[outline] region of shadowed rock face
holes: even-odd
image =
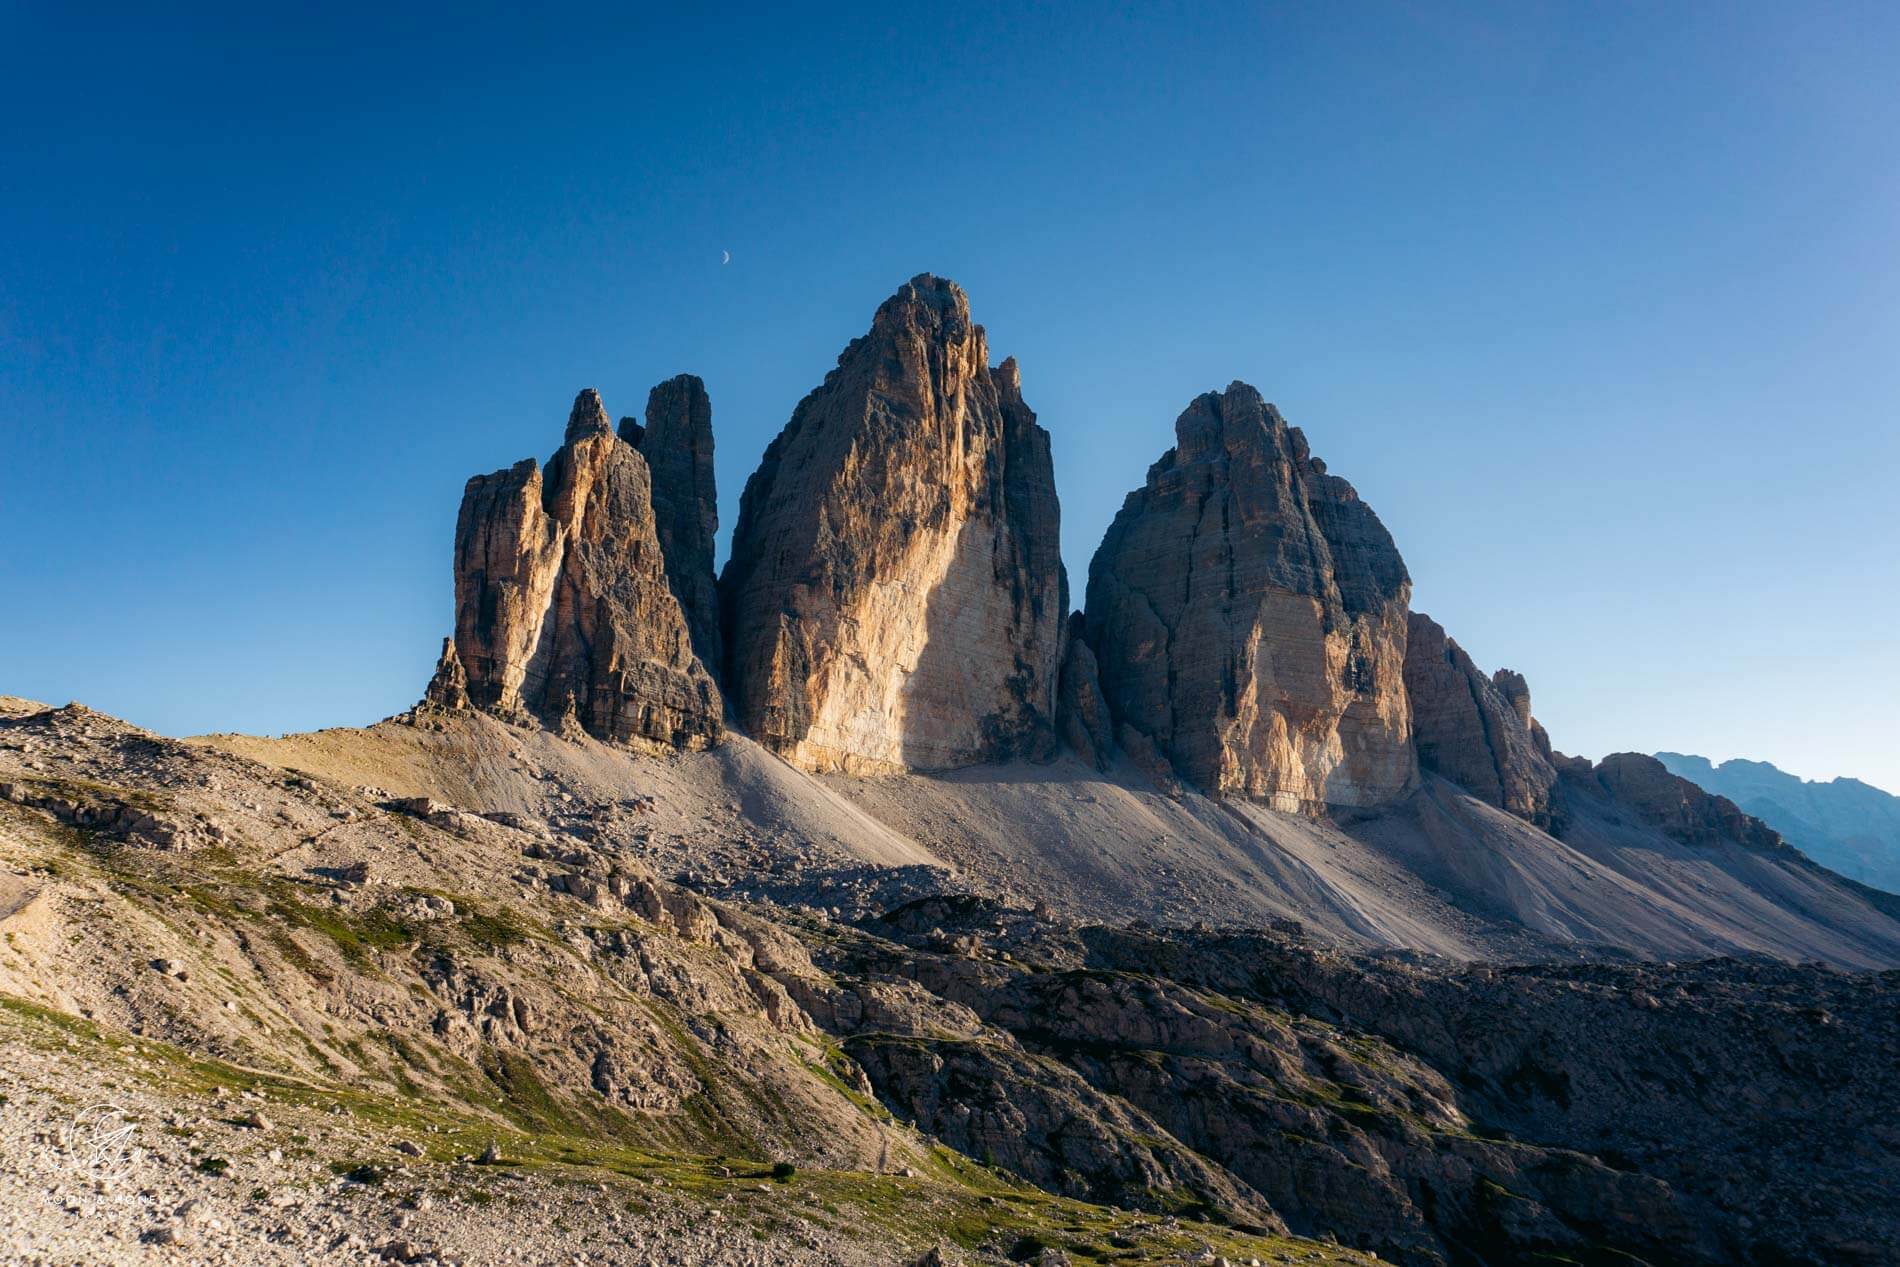
[[[1371,806],[1395,799],[1417,782],[1403,680],[1409,576],[1388,533],[1351,487],[1310,456],[1303,436],[1251,387],[1239,382],[1194,400],[1176,423],[1178,444],[1150,468],[1145,486],[1129,495],[1090,566],[1086,621],[1120,744],[1139,760],[1143,754],[1211,793],[1258,798],[1279,809],[1313,812],[1327,805]]]
[[[654,387],[648,397],[644,427],[630,418],[621,420],[620,435],[644,456],[651,473],[654,524],[670,585],[688,621],[695,650],[709,670],[716,671],[722,660],[717,597],[713,559],[718,520],[710,401],[702,381],[695,375],[679,375]]]
[[[1654,754],[1670,772],[1691,781],[1709,793],[1728,797],[1749,814],[1757,816],[1816,861],[1852,879],[1900,894],[1900,798],[1856,779],[1841,777],[1825,782],[1803,780],[1766,762],[1735,758],[1717,764],[1697,755],[1660,752]]]
[[[446,707],[466,703],[508,720],[575,726],[604,741],[692,748],[707,746],[720,738],[722,703],[714,681],[695,656],[686,619],[670,587],[655,526],[649,468],[635,448],[615,436],[597,393],[589,389],[576,398],[563,445],[542,470],[533,459],[468,482],[458,520],[455,551],[456,632],[427,698]]]
[[[1709,794],[1693,783],[1670,773],[1660,761],[1643,753],[1614,753],[1603,758],[1589,774],[1606,792],[1676,840],[1695,845],[1732,841],[1754,849],[1771,851],[1788,847],[1777,832],[1745,813],[1728,798]]]
[[[720,583],[729,694],[747,732],[795,764],[811,770],[932,769],[1052,753],[1055,697],[1066,607],[1049,439],[1023,401],[1013,360],[991,369],[983,329],[971,323],[965,294],[951,282],[922,274],[881,305],[869,334],[852,342],[821,386],[804,399],[746,486],[729,562]]]
[[[1061,669],[1058,698],[1058,724],[1062,740],[1083,760],[1103,770],[1108,770],[1113,749],[1113,729],[1106,701],[1102,694],[1096,658],[1086,639],[1086,621],[1082,613],[1076,612],[1070,617],[1068,638]]]
[[[1487,679],[1467,654],[1429,615],[1410,613],[1404,676],[1420,765],[1458,783],[1478,798],[1549,830],[1561,816],[1553,795],[1558,776],[1549,759],[1549,746],[1531,715],[1529,687],[1522,675],[1504,669]]]

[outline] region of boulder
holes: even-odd
[[[1049,439],[1023,400],[1015,362],[990,367],[986,337],[955,283],[921,274],[880,306],[869,332],[849,345],[824,383],[802,401],[745,488],[729,561],[720,582],[728,687],[737,717],[752,736],[796,765],[812,770],[940,769],[1020,757],[1047,759],[1055,747],[1055,701],[1066,601]]]
[[[1193,400],[1176,422],[1177,445],[1150,468],[1144,487],[1129,494],[1090,566],[1086,606],[1088,635],[1118,739],[1132,757],[1151,747],[1158,761],[1210,794],[1248,797],[1290,812],[1379,805],[1405,794],[1418,779],[1403,681],[1409,576],[1388,532],[1351,487],[1310,456],[1305,439],[1254,388],[1240,382]]]

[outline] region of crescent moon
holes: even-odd
[[[729,250],[722,250],[722,265],[728,265],[731,260],[731,255]]]

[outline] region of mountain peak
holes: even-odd
[[[1193,399],[1175,422],[1176,445],[1150,468],[1145,486],[1130,493],[1090,565],[1085,623],[1118,741],[1162,779],[1180,776],[1204,790],[1259,800],[1277,808],[1316,813],[1328,805],[1367,806],[1394,801],[1417,783],[1402,673],[1410,579],[1389,534],[1346,482],[1326,475],[1308,460],[1304,443],[1254,387],[1239,381]]]
[[[1017,756],[1053,755],[1055,691],[1065,612],[1056,497],[1047,435],[1021,400],[1014,361],[991,372],[982,328],[970,322],[967,296],[947,279],[920,273],[879,306],[868,333],[852,342],[822,384],[802,401],[747,485],[721,590],[730,690],[739,716],[756,739],[809,769],[945,768]]]
[[[576,397],[570,412],[564,439],[570,443],[578,439],[601,433],[612,434],[613,427],[598,391],[590,387],[582,390]]]

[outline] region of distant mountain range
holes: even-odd
[[[1856,779],[1840,778],[1825,782],[1803,780],[1768,763],[1734,758],[1718,765],[1701,756],[1658,751],[1655,756],[1672,773],[1737,803],[1743,810],[1769,824],[1815,860],[1844,876],[1891,891],[1900,892],[1900,798]]]

